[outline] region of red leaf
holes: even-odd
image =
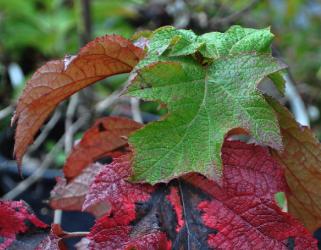
[[[64,245],[61,239],[57,236],[52,233],[50,233],[47,237],[42,240],[35,250],[65,250],[67,249]]]
[[[95,163],[84,169],[81,174],[76,177],[69,183],[67,183],[66,179],[62,177],[57,177],[57,184],[51,192],[50,205],[53,209],[59,209],[67,211],[82,211],[82,207],[87,193],[90,185],[94,179],[95,175],[99,172],[103,165],[98,163]],[[97,217],[99,217],[109,211],[110,207],[105,201],[101,203],[97,203],[86,211],[90,212]]]
[[[129,183],[125,180],[130,174],[130,155],[115,159],[113,163],[103,168],[91,186],[85,202],[91,205],[104,199],[109,201],[112,205],[111,212],[97,221],[87,238],[91,241],[88,246],[92,249],[204,249],[212,248],[219,249],[285,249],[289,248],[302,249],[317,249],[316,242],[305,228],[295,219],[288,214],[281,211],[274,199],[275,192],[281,191],[286,188],[282,170],[275,160],[271,157],[268,149],[239,142],[225,142],[222,153],[224,166],[222,185],[217,184],[200,175],[190,174],[182,178],[172,181],[168,184],[160,184],[154,187],[146,185]]]
[[[170,193],[166,198],[169,200],[172,205],[176,215],[177,221],[177,226],[175,230],[178,232],[181,230],[184,224],[184,220],[183,207],[181,203],[180,202],[181,197],[180,197],[178,189],[173,187],[170,187]]]
[[[114,221],[112,218],[107,220],[102,219],[96,223],[95,227],[91,230],[91,235],[94,235],[94,240],[89,243],[90,249],[104,249],[109,250],[127,249],[131,249],[148,250],[157,249],[162,250],[171,249],[170,244],[167,240],[166,234],[156,229],[154,230],[144,231],[144,227],[140,231],[138,227],[134,233],[130,226],[123,225],[123,222],[116,219]],[[91,239],[91,236],[88,238]]]
[[[81,49],[77,56],[67,57],[62,60],[50,61],[39,69],[28,82],[18,102],[15,114],[13,118],[13,122],[17,121],[17,126],[15,138],[15,146],[14,153],[20,166],[22,158],[29,144],[32,143],[34,136],[49,115],[59,103],[76,92],[83,88],[109,76],[122,73],[130,72],[132,69],[144,55],[144,51],[134,45],[129,41],[117,35],[106,35],[91,42]]]
[[[110,156],[114,157],[123,154],[127,149],[122,147],[128,144],[127,143],[126,137],[133,131],[141,127],[142,125],[126,118],[112,117],[100,118],[84,135],[82,139],[73,149],[72,153],[68,158],[64,169],[66,177],[75,177],[68,183],[65,178],[57,178],[57,184],[51,193],[50,205],[55,209],[60,209],[70,211],[81,211],[83,206],[84,201],[90,185],[93,181],[95,176],[102,169],[103,165],[97,163],[92,165],[91,163],[103,157]],[[96,202],[94,206],[87,205],[84,210],[93,213],[97,218],[108,212],[111,204],[105,201],[100,202]]]
[[[142,125],[131,120],[125,118],[115,117],[105,117],[97,120],[93,126],[85,133],[80,143],[75,146],[72,151],[68,158],[64,167],[64,174],[67,179],[70,179],[75,177],[85,168],[91,163],[103,156],[105,156],[109,153],[111,156],[111,152],[123,146],[127,145],[127,136],[132,132],[142,127]]]
[[[108,202],[112,206],[118,206],[122,210],[125,206],[128,211],[129,207],[126,207],[126,205],[130,206],[133,205],[136,200],[145,201],[149,198],[149,193],[153,192],[153,188],[149,185],[139,184],[133,184],[126,181],[126,180],[131,174],[131,161],[132,155],[129,153],[117,159],[114,162],[102,168],[102,171],[97,174],[94,180],[90,186],[90,188],[83,206],[83,210],[87,210],[99,203],[104,201]],[[134,206],[131,207],[134,211]],[[118,205],[122,204],[122,206]]]
[[[48,226],[38,219],[35,215],[31,213],[30,209],[27,204],[22,201],[0,201],[0,239],[1,237],[0,249],[5,249],[12,245],[16,239],[16,236],[26,234],[30,231],[33,231],[31,227],[38,228],[45,228]],[[25,239],[29,241],[31,239]]]
[[[67,250],[67,248],[62,240],[62,237],[64,233],[59,224],[53,224],[51,227],[50,234],[49,232],[48,236],[43,239],[39,244],[35,250]]]

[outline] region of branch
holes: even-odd
[[[296,120],[297,121],[302,125],[309,126],[310,124],[310,120],[306,109],[303,101],[300,95],[296,89],[296,84],[294,79],[289,68],[287,68],[286,73],[285,71],[284,77],[286,84],[285,96],[286,96],[289,102],[291,110],[293,113]],[[273,47],[272,45],[272,54],[278,58],[282,60],[282,56],[278,48],[274,45]]]
[[[0,111],[0,120],[4,119],[6,117],[11,114],[14,110],[14,109],[13,105],[10,105],[5,108],[1,110]]]
[[[54,212],[53,224],[59,224],[59,225],[61,224],[62,216],[62,210],[60,209],[55,209]]]
[[[288,99],[290,106],[296,120],[302,125],[306,126],[310,126],[310,122],[308,114],[303,101],[296,89],[295,86],[294,80],[289,70],[288,70],[286,74],[285,75],[286,86],[286,90],[285,94]]]
[[[90,41],[92,32],[91,12],[90,0],[81,0],[81,8],[82,20],[83,28],[82,32],[81,37],[83,45],[84,45]]]
[[[98,114],[103,112],[112,105],[118,100],[119,100],[121,93],[122,95],[123,89],[122,91],[121,88],[113,92],[113,93],[103,100],[99,102],[95,105],[95,112],[98,113]]]
[[[137,98],[131,97],[130,99],[132,115],[133,116],[133,120],[140,123],[143,123],[142,115],[140,109],[140,100]]]
[[[85,237],[91,232],[68,232],[64,231],[65,235],[62,236],[62,238],[66,238],[81,237]]]
[[[65,133],[59,140],[53,148],[46,156],[44,160],[42,162],[39,168],[31,175],[27,178],[21,182],[13,189],[4,195],[1,199],[10,200],[15,198],[27,189],[39,179],[40,179],[46,170],[54,160],[59,150],[63,147],[65,137]],[[73,132],[73,133],[86,123],[88,117],[84,116],[83,116],[77,120],[72,126],[71,128]]]
[[[28,188],[40,178],[53,161],[58,151],[62,148],[63,144],[63,137],[61,137],[58,142],[51,151],[47,154],[45,158],[42,162],[40,166],[34,173],[24,180],[18,184],[15,188],[11,190],[2,197],[2,199],[9,200],[13,199],[19,195]]]
[[[54,127],[57,123],[61,117],[61,115],[62,115],[60,110],[57,110],[50,119],[42,130],[40,134],[36,139],[32,145],[30,146],[29,151],[30,152],[36,151],[42,144],[45,140],[50,132]]]
[[[77,108],[79,97],[78,99],[78,94],[76,94],[72,96],[69,102],[66,113],[65,128],[65,139],[64,146],[66,155],[67,154],[71,151],[73,144],[73,136],[74,134],[71,128],[72,126],[72,121]]]

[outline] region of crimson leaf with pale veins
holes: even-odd
[[[108,165],[102,167],[100,172],[96,175],[90,186],[83,205],[83,210],[87,210],[103,202],[106,202],[112,206],[119,206],[119,204],[132,204],[138,199],[142,201],[146,200],[149,197],[149,193],[154,189],[149,185],[143,185],[145,184],[138,185],[127,182],[126,179],[130,177],[131,173],[130,165],[131,165],[132,154],[129,153],[124,155],[119,158],[116,158],[114,162]]]
[[[262,79],[282,69],[286,66],[270,55],[269,46],[273,36],[268,30],[257,30],[235,27],[229,31],[219,36],[213,34],[211,42],[205,43],[205,52],[200,50],[205,56],[210,55],[206,64],[202,64],[191,56],[179,57],[170,56],[171,51],[178,46],[178,42],[171,46],[172,41],[168,44],[167,51],[162,49],[163,53],[160,60],[149,64],[149,57],[155,57],[154,49],[147,56],[147,65],[143,59],[137,67],[136,75],[128,89],[129,95],[149,100],[158,101],[167,105],[168,113],[165,119],[148,125],[130,136],[129,142],[134,148],[134,173],[132,180],[152,183],[166,182],[187,172],[196,171],[216,180],[220,178],[222,171],[221,164],[221,148],[226,134],[231,130],[239,127],[247,130],[256,140],[259,144],[268,145],[278,150],[282,148],[282,142],[276,117],[274,112],[257,89],[257,85]],[[153,38],[151,38],[151,48],[153,48]],[[204,34],[200,39],[206,40]],[[282,86],[278,86],[280,90]]]
[[[130,172],[130,155],[125,155],[115,160],[100,173],[91,188],[89,196],[97,194],[103,189],[107,190],[104,199],[113,201],[111,212],[97,221],[87,238],[89,239],[89,249],[169,249],[235,249],[239,248],[254,249],[288,249],[291,245],[297,249],[317,249],[316,242],[305,228],[296,220],[286,213],[282,212],[275,202],[274,196],[276,192],[284,190],[286,186],[282,170],[275,160],[269,155],[269,150],[260,146],[249,145],[239,142],[225,142],[223,149],[223,160],[224,166],[222,182],[222,186],[200,175],[191,174],[172,181],[168,184],[159,184],[153,187],[146,184],[138,184],[126,183],[125,179]],[[96,202],[101,202],[101,199],[88,199],[92,206]]]

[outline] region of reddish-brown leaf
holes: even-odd
[[[17,126],[15,138],[15,147],[14,151],[19,165],[28,145],[33,142],[33,137],[50,114],[59,103],[74,93],[85,87],[109,76],[122,73],[130,72],[132,69],[144,55],[144,51],[134,45],[129,41],[117,35],[106,35],[91,42],[81,49],[78,55],[66,58],[62,60],[50,61],[39,69],[28,82],[18,102],[15,114],[13,118],[13,122],[17,121]]]
[[[25,202],[21,201],[0,201],[0,237],[1,241],[0,245],[0,249],[7,249],[11,246],[15,245],[16,249],[24,245],[25,247],[34,245],[35,242],[45,236],[44,232],[37,232],[36,234],[34,229],[43,229],[48,226],[41,221],[33,214],[28,206]],[[16,236],[21,236],[25,236],[22,239],[16,240]],[[32,236],[28,237],[29,232]]]
[[[272,151],[273,157],[277,159],[281,164],[285,166],[285,176],[290,192],[287,193],[289,212],[295,216],[312,232],[321,226],[321,144],[309,128],[299,125],[288,110],[276,102],[269,99],[270,104],[273,105],[278,117],[284,144],[284,151],[282,152]]]
[[[223,149],[223,161],[224,167],[222,185],[217,184],[200,175],[190,174],[182,178],[174,180],[167,184],[159,184],[154,187],[146,185],[128,183],[125,179],[131,171],[131,155],[123,156],[101,170],[91,187],[86,199],[92,205],[104,199],[109,201],[112,205],[111,212],[98,220],[88,236],[90,249],[238,249],[317,249],[316,242],[308,231],[295,219],[288,214],[281,211],[274,199],[275,192],[284,190],[286,186],[282,169],[271,156],[268,149],[239,142],[225,142]],[[96,200],[95,195],[100,195]]]
[[[117,155],[117,152],[112,152],[123,146],[127,145],[127,136],[134,131],[142,127],[142,125],[126,118],[116,117],[105,117],[97,120],[93,126],[85,133],[82,139],[73,149],[71,153],[67,159],[66,163],[64,167],[64,174],[67,179],[70,179],[75,177],[85,168],[91,163],[103,156],[110,155]]]
[[[82,207],[87,193],[90,185],[99,171],[102,169],[103,165],[98,163],[94,163],[89,166],[83,170],[81,174],[74,178],[71,182],[67,183],[66,179],[63,177],[58,177],[56,186],[54,188],[51,192],[50,205],[53,209],[60,209],[66,211],[82,211]],[[99,203],[97,202],[95,205],[90,207],[86,211],[91,213],[97,217],[99,217],[108,212],[110,208],[109,204],[105,202]]]

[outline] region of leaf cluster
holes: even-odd
[[[113,117],[101,118],[85,133],[82,139],[73,149],[64,166],[64,177],[58,179],[57,184],[51,195],[50,205],[55,209],[88,211],[96,216],[96,223],[81,244],[91,249],[232,249],[246,246],[247,249],[284,249],[288,248],[307,249],[316,249],[316,241],[311,235],[321,224],[321,198],[319,192],[321,185],[321,147],[311,131],[298,125],[289,111],[275,100],[258,90],[258,84],[265,78],[270,78],[281,94],[285,91],[282,70],[286,66],[271,55],[271,44],[273,37],[269,29],[258,30],[233,26],[226,33],[213,32],[198,36],[191,31],[165,27],[152,32],[139,33],[133,38],[134,42],[115,35],[98,38],[85,46],[77,55],[45,64],[31,78],[19,100],[13,121],[17,123],[15,153],[19,164],[28,146],[43,123],[60,102],[81,89],[109,76],[130,71],[129,84],[126,89],[127,95],[158,102],[167,106],[168,113],[158,121],[143,125],[125,118]],[[72,237],[67,232],[53,228],[46,244],[59,247],[59,238]],[[289,213],[285,213],[277,204],[274,197],[277,192],[286,192]],[[235,136],[247,134],[256,144],[235,141]]]

